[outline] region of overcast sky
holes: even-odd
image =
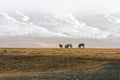
[[[29,47],[37,47],[35,46],[47,47],[49,41],[50,45],[48,46],[53,46],[52,42],[56,44],[58,44],[57,40],[58,41],[60,42],[71,41],[69,42],[77,44],[75,43],[76,38],[78,42],[79,44],[79,39],[87,39],[82,42],[86,41],[86,43],[96,47],[98,46],[107,47],[119,47],[120,43],[120,14],[115,12],[120,12],[120,0],[0,0],[0,38],[0,45],[7,46],[17,46],[19,47],[18,43],[27,45],[27,42],[29,42],[28,44],[32,42],[33,44]],[[27,38],[28,36],[31,40],[23,40],[23,38],[19,40],[15,39],[18,38],[22,37]],[[44,37],[50,38],[49,40],[45,38],[45,40],[43,40],[43,42],[38,41],[41,40]],[[56,42],[52,38],[57,38],[55,37],[63,38],[60,40],[56,39]],[[87,12],[99,12],[98,13],[94,13],[94,15],[89,15],[90,13]],[[37,41],[41,43],[37,44],[35,40],[37,40],[36,38],[41,38]],[[72,41],[73,40],[64,39],[66,38],[70,38],[75,39]],[[7,38],[6,38],[2,40],[2,39],[5,35],[5,38],[7,35]],[[94,38],[94,42],[89,42],[91,41],[89,39],[93,40]],[[60,15],[58,14],[50,14],[53,13],[60,13]],[[82,15],[80,14],[84,14],[84,12],[88,14]],[[13,11],[13,13],[12,13],[8,11]],[[43,14],[44,12],[49,12],[44,14]],[[10,39],[6,39],[8,38],[9,35]],[[32,12],[36,12],[35,14]],[[39,13],[39,12],[43,12],[43,13]],[[11,37],[15,36],[14,37],[14,38]],[[36,39],[32,40],[34,38]],[[20,45],[23,46],[25,45]]]
[[[32,10],[40,11],[55,12],[66,12],[71,11],[69,12],[73,11],[71,12],[76,11],[89,11],[87,10],[93,11],[97,10],[108,11],[120,11],[120,0],[0,0],[0,9],[3,10],[12,10],[10,11],[14,10],[12,11],[16,10],[14,11],[19,10],[27,10],[34,11]]]

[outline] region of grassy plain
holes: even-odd
[[[72,80],[113,80],[119,80],[120,78],[120,49],[116,49],[92,48],[81,49],[75,48],[70,49],[60,48],[1,48],[0,51],[0,80],[39,80],[43,79],[48,80]]]

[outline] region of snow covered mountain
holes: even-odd
[[[28,37],[32,38],[33,37],[37,38],[42,37],[57,37],[62,38],[60,37],[67,38],[74,38],[95,39],[100,39],[115,38],[119,38],[120,36],[120,14],[118,13],[99,13],[83,15],[77,14],[67,13],[69,14],[57,14],[47,13],[23,12],[5,12],[1,11],[0,14],[0,35],[1,37],[5,36],[14,37],[12,36],[23,37]]]

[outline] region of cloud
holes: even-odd
[[[0,13],[4,16],[4,20],[3,18],[0,25],[0,36],[21,36],[36,37],[56,37],[56,36],[60,37],[63,36],[61,37],[66,36],[60,33],[57,33],[50,31],[49,30],[44,28],[44,27],[39,26],[33,23],[27,23],[18,21],[13,17],[9,16],[7,13],[3,12]]]
[[[87,26],[84,22],[80,21],[79,21],[70,13],[66,15],[65,14],[57,16],[54,16],[63,20],[64,20],[65,23],[65,21],[69,23],[68,24],[62,27],[60,31],[60,28],[58,32],[60,32],[70,37],[77,38],[89,38],[98,39],[107,38],[111,33],[108,31],[103,31],[98,28],[93,27],[91,26]]]
[[[20,12],[15,12],[24,18],[21,19],[24,21],[28,21],[30,18],[22,13]]]
[[[2,15],[3,15],[5,19],[10,20],[14,22],[16,22],[16,20],[12,17],[10,16],[6,13],[2,11],[1,14]]]
[[[109,16],[107,13],[101,16],[102,17],[106,16],[105,20],[106,19],[110,20],[109,19],[110,17],[111,21],[111,24],[106,26],[105,27],[104,24],[100,27],[104,28],[104,27],[107,29],[102,29],[99,27],[89,25],[85,22],[81,20],[77,19],[78,18],[71,13],[65,14],[42,14],[38,15],[36,14],[28,15],[30,14],[29,13],[25,15],[25,14],[20,12],[18,13],[14,13],[17,15],[21,15],[21,19],[22,19],[27,16],[27,17],[29,16],[29,19],[26,21],[22,21],[17,19],[17,16],[10,16],[9,13],[3,12],[0,13],[3,17],[4,18],[0,18],[1,19],[0,24],[0,36],[15,36],[20,37],[24,36],[25,37],[30,37],[32,38],[37,37],[35,38],[44,37],[49,37],[53,38],[57,37],[64,38],[72,38],[76,39],[80,38],[91,39],[104,39],[118,37],[120,36],[119,29],[117,25],[119,25],[120,24],[115,24],[114,21],[117,23],[116,20],[118,20],[118,18],[114,18],[114,16]],[[100,26],[99,22],[97,22]],[[93,18],[96,19],[98,18]],[[112,27],[115,26],[114,28]]]

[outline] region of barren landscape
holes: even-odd
[[[61,48],[1,48],[0,51],[0,80],[119,80],[120,78],[120,49],[116,49],[92,48],[81,49],[75,48],[67,48],[69,49]]]

